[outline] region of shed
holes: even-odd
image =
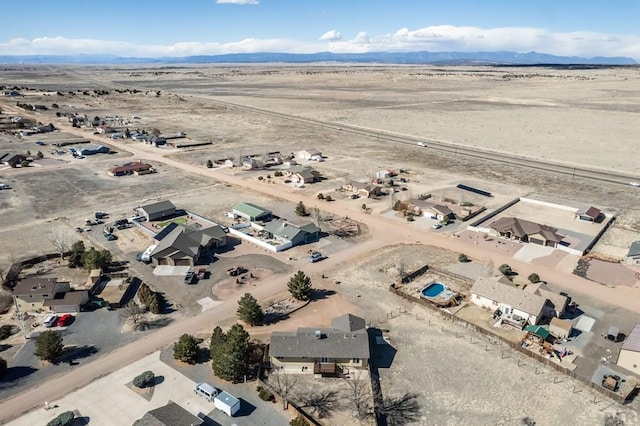
[[[533,325],[529,325],[525,327],[524,331],[530,333],[539,337],[543,340],[547,340],[550,334],[549,331],[540,326]]]
[[[619,328],[614,326],[610,326],[607,332],[606,338],[614,342],[617,342],[618,340],[619,332]]]
[[[549,329],[550,334],[551,334],[557,338],[561,339],[568,338],[571,334],[573,327],[572,323],[570,321],[562,320],[556,317],[553,317],[550,322]]]
[[[271,211],[251,203],[239,203],[233,206],[232,212],[238,216],[246,219],[252,221],[267,221],[271,220],[272,215]]]
[[[586,206],[579,208],[576,212],[576,217],[583,221],[598,222],[602,213],[598,208],[591,206]]]
[[[214,402],[214,407],[222,411],[230,417],[232,417],[239,411],[241,403],[239,399],[232,395],[224,391],[222,391],[215,397]]]
[[[139,213],[147,219],[147,221],[151,221],[158,220],[171,217],[176,214],[176,208],[171,201],[167,200],[154,203],[143,206],[138,209]]]

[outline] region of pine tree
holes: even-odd
[[[260,306],[255,298],[249,293],[245,293],[245,295],[238,301],[238,305],[237,313],[239,318],[250,325],[255,326],[260,324],[263,318],[263,312]]]
[[[306,207],[302,201],[301,201],[296,205],[295,210],[296,215],[301,216],[307,216],[308,214],[307,210],[306,212]]]
[[[53,361],[61,355],[63,351],[63,340],[61,335],[58,331],[46,330],[39,334],[35,344],[36,348],[34,354],[41,359],[49,361]]]
[[[291,277],[288,283],[288,289],[290,293],[295,299],[305,301],[309,300],[312,294],[313,290],[311,286],[311,279],[307,276],[301,271],[299,271]]]
[[[218,355],[223,347],[225,343],[226,339],[226,335],[225,334],[220,327],[221,326],[216,326],[212,334],[210,341],[210,352],[212,360],[215,360]]]
[[[224,344],[216,351],[216,355],[212,361],[212,366],[215,375],[225,380],[233,382],[240,382],[249,370],[250,358],[250,348],[249,335],[240,324],[234,324],[226,334],[224,340]]]
[[[175,341],[173,348],[174,352],[174,359],[176,359],[190,364],[194,364],[198,358],[199,352],[200,350],[198,345],[203,341],[189,334],[183,334],[176,343]]]

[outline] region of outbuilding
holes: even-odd
[[[176,214],[176,208],[171,201],[167,200],[166,200],[146,205],[138,208],[138,214],[145,217],[148,221],[152,221],[159,220],[167,218],[172,217]]]
[[[617,365],[622,367],[637,374],[640,374],[640,324],[637,324],[632,331],[627,337],[620,350],[618,356]]]
[[[241,404],[240,400],[234,396],[224,391],[222,391],[215,397],[214,402],[214,407],[222,411],[231,418],[239,411]]]
[[[573,327],[571,322],[555,317],[553,317],[550,322],[549,328],[549,332],[555,337],[559,339],[565,339],[570,337]]]
[[[250,221],[267,221],[271,220],[272,216],[272,212],[271,211],[251,203],[239,203],[233,206],[232,212],[239,217],[241,217]]]

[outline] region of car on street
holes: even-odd
[[[35,144],[41,146],[43,146],[47,144],[41,141],[36,141]]]
[[[64,314],[58,318],[57,321],[56,325],[59,326],[65,326],[69,325],[73,318],[74,317],[70,314]]]
[[[425,142],[418,142],[418,146],[422,147],[426,147],[427,146]]]
[[[102,219],[106,217],[107,215],[107,213],[102,211],[96,211],[94,214],[95,218],[98,219]]]
[[[434,229],[438,229],[442,228],[443,225],[440,223],[436,223],[432,225],[433,230]]]
[[[629,185],[636,187],[640,187],[640,182],[630,182]]]
[[[104,237],[109,241],[112,241],[117,240],[117,236],[111,233],[104,233]]]
[[[58,316],[54,314],[50,314],[44,319],[43,324],[45,327],[50,328],[56,326],[58,320]]]

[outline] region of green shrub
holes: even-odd
[[[290,426],[311,426],[309,422],[304,418],[301,416],[297,416],[297,417],[290,421]]]
[[[461,263],[465,263],[469,262],[469,260],[467,256],[465,254],[461,253],[458,256],[458,261]]]
[[[508,276],[513,274],[513,272],[511,268],[508,264],[502,264],[498,269],[503,275]]]
[[[264,388],[260,387],[259,392],[259,398],[263,400],[264,401],[271,402],[275,402],[275,397],[272,392]]]
[[[134,378],[132,382],[133,385],[138,388],[145,388],[151,386],[154,382],[155,377],[153,372],[151,371],[145,371],[139,375]]]
[[[538,283],[541,281],[539,275],[536,273],[532,273],[528,276],[528,280],[532,283]]]
[[[62,413],[52,420],[47,423],[47,426],[69,426],[73,423],[75,416],[75,414],[71,411],[67,411]]]

